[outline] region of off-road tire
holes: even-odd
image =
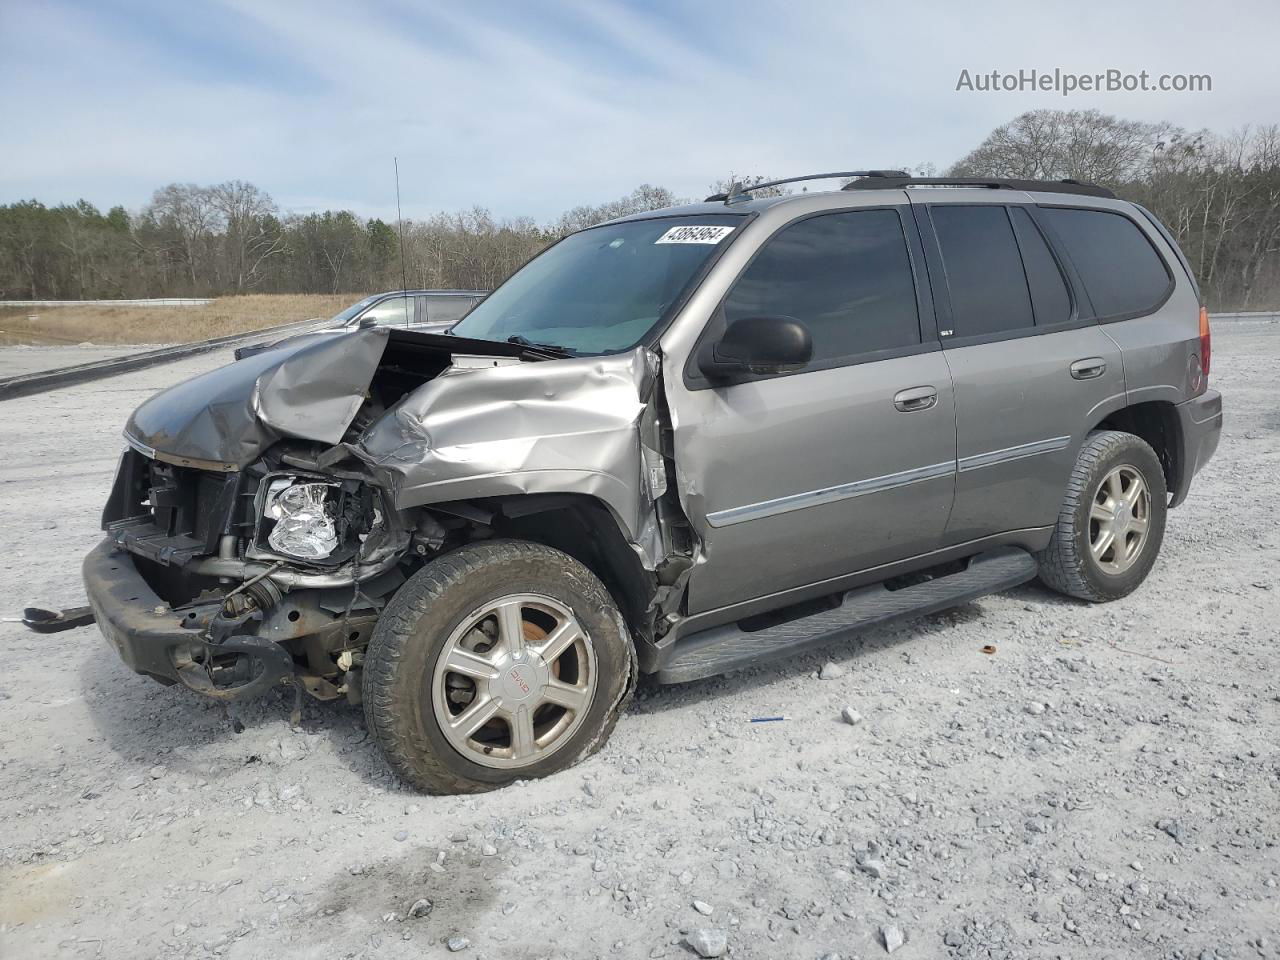
[[[1089,434],[1079,453],[1068,482],[1065,497],[1048,547],[1037,555],[1040,581],[1061,594],[1094,602],[1112,601],[1127,595],[1140,585],[1152,569],[1161,547],[1167,514],[1167,487],[1163,469],[1153,449],[1138,436],[1120,431],[1096,431]],[[1131,466],[1140,473],[1150,493],[1150,517],[1147,537],[1141,553],[1123,573],[1114,575],[1104,571],[1094,559],[1090,550],[1090,509],[1100,485],[1114,468],[1122,465]]]
[[[563,770],[598,750],[607,739],[635,685],[636,657],[625,623],[606,588],[588,568],[563,552],[529,541],[492,540],[465,546],[431,561],[400,587],[377,623],[366,652],[363,673],[363,701],[367,725],[396,775],[424,792],[440,794],[479,793],[499,788],[517,780],[541,777]],[[423,691],[447,639],[467,615],[491,599],[514,593],[538,594],[558,600],[572,610],[594,646],[599,680],[582,724],[558,751],[533,765],[516,769],[497,769],[471,762],[448,742]]]

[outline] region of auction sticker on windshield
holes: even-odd
[[[717,244],[726,236],[733,232],[734,226],[702,225],[686,225],[671,228],[654,242],[655,244],[676,243]]]

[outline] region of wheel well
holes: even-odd
[[[650,609],[658,585],[655,575],[643,567],[639,557],[628,542],[609,508],[602,501],[587,495],[567,494],[535,494],[488,498],[469,502],[477,521],[464,535],[468,540],[496,536],[537,542],[564,552],[588,567],[606,587],[634,635],[652,641],[653,625]],[[451,505],[447,512],[453,512],[457,505]]]
[[[1176,412],[1171,402],[1151,401],[1127,407],[1110,414],[1094,427],[1098,430],[1114,430],[1126,432],[1139,437],[1153,448],[1162,466],[1168,492],[1174,494],[1182,455],[1181,440]]]

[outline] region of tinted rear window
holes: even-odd
[[[1108,317],[1141,314],[1155,309],[1168,294],[1172,281],[1169,271],[1145,235],[1136,224],[1121,214],[1095,210],[1047,207],[1042,211],[1052,229],[1056,233],[1084,284],[1097,316]]]
[[[1065,280],[1057,263],[1038,228],[1027,211],[1020,207],[1009,207],[1009,213],[1014,224],[1033,304],[1036,326],[1042,326],[1065,322],[1071,318],[1071,300]]]
[[[802,321],[812,333],[814,363],[919,344],[921,339],[914,281],[901,220],[895,210],[880,209],[816,216],[785,228],[771,239],[734,285],[724,305],[726,323],[753,316],[788,316]]]
[[[478,298],[430,296],[426,298],[427,316],[427,322],[431,323],[456,321],[465,315],[477,301]]]
[[[1003,206],[935,205],[929,209],[942,255],[952,310],[951,336],[960,337],[996,334],[1035,326],[1026,277],[1008,214]]]

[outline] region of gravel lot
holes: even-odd
[[[0,693],[0,957],[436,957],[499,958],[688,957],[722,932],[733,958],[879,958],[893,945],[895,958],[1280,958],[1280,651],[1280,523],[1275,510],[1280,469],[1280,325],[1238,322],[1215,329],[1213,383],[1227,395],[1225,438],[1185,505],[1172,514],[1161,563],[1138,593],[1113,605],[1084,606],[1030,586],[766,668],[676,688],[644,687],[603,753],[567,773],[476,798],[435,798],[411,794],[387,772],[355,707],[308,703],[301,731],[291,731],[283,695],[226,713],[221,707],[131,674],[91,627],[45,638],[0,625],[5,671]],[[152,390],[227,358],[206,358],[0,405],[0,521],[12,545],[0,558],[2,609],[80,603],[79,558],[93,545],[127,413]],[[782,714],[788,721],[749,725],[749,717]]]

